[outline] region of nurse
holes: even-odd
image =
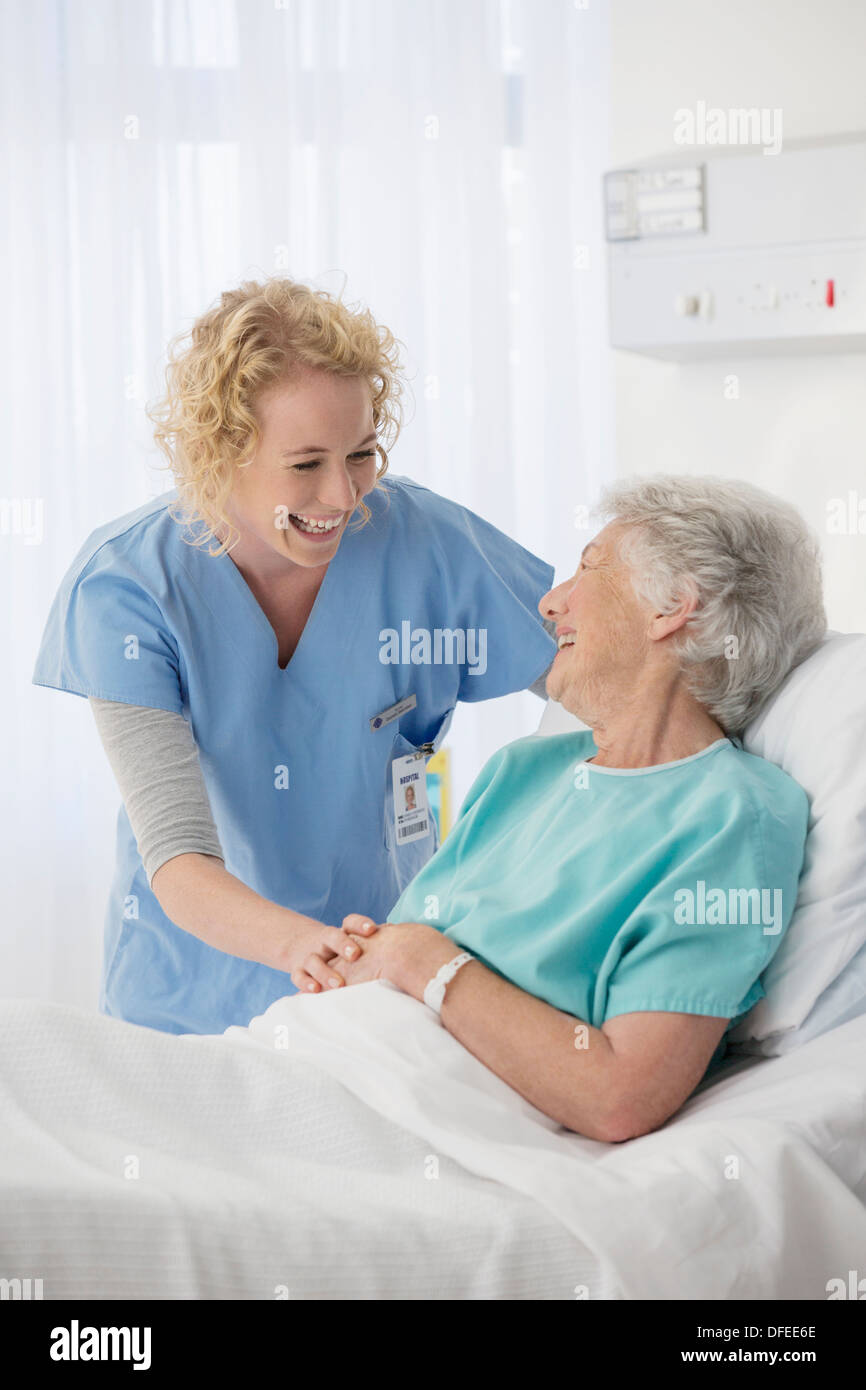
[[[371,936],[439,843],[424,791],[424,762],[442,743],[458,700],[479,701],[529,687],[541,694],[556,648],[536,609],[554,570],[473,512],[404,477],[387,475],[388,453],[399,435],[401,382],[396,339],[366,311],[284,278],[227,291],[170,352],[165,397],[151,414],[178,487],[90,534],[53,600],[33,681],[88,698],[123,797],[117,825],[116,864],[107,912],[100,1009],[109,1015],[172,1033],[216,1033],[254,1017],[287,992],[340,988],[339,958],[357,959],[365,948],[356,913],[369,915]],[[338,924],[353,913],[351,938]]]

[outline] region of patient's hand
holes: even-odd
[[[421,1000],[425,984],[447,960],[460,952],[461,947],[428,923],[380,923],[374,936],[363,941],[363,953],[353,962],[340,961],[340,970],[348,985],[364,983],[383,978],[414,997]],[[350,935],[368,919],[359,914],[350,914],[343,919],[342,929]]]
[[[350,914],[343,918],[342,931],[364,946],[362,951],[353,962],[341,960],[340,971],[347,985],[365,983],[378,979],[387,979],[396,984],[395,975],[399,974],[398,962],[399,958],[398,947],[402,935],[411,924],[376,924],[375,935],[365,938],[354,935],[369,918],[360,914]]]

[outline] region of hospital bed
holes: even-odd
[[[865,636],[835,634],[795,672],[744,737],[745,746],[784,765],[810,793],[812,816],[796,914],[764,981],[767,996],[733,1032],[730,1054],[665,1127],[624,1144],[608,1145],[571,1134],[543,1115],[468,1053],[424,1006],[383,982],[280,1000],[248,1026],[214,1037],[173,1037],[67,1006],[27,1000],[0,1002],[0,1276],[42,1281],[43,1298],[101,1299],[821,1299],[850,1296],[850,1272],[866,1276],[866,778]],[[538,736],[566,733],[576,725],[560,706],[546,705]]]

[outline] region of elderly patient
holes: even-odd
[[[589,726],[588,731],[521,738],[495,753],[474,781],[452,832],[393,907],[354,964],[339,963],[347,985],[383,977],[418,999],[443,964],[464,951],[472,955],[446,986],[441,1022],[473,1054],[547,1115],[585,1136],[614,1143],[649,1132],[672,1117],[724,1051],[724,1034],[763,994],[760,977],[779,945],[793,911],[807,830],[808,804],[804,791],[777,766],[745,752],[737,737],[791,669],[815,649],[825,631],[818,548],[793,508],[745,483],[663,476],[622,483],[607,492],[601,514],[611,520],[582,553],[576,574],[543,596],[538,609],[555,623],[559,650],[547,675],[547,693]],[[343,928],[360,932],[364,918],[352,915]],[[309,977],[299,971],[294,983],[309,988]]]

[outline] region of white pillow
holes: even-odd
[[[810,800],[809,833],[794,915],[778,951],[761,979],[767,994],[727,1037],[736,1050],[777,1056],[866,1010],[866,770],[866,635],[829,633],[817,651],[789,675],[763,712],[747,728],[742,741],[746,750],[775,762],[804,788]]]
[[[794,914],[776,954],[761,978],[766,994],[726,1037],[733,1051],[777,1056],[866,1011],[866,635],[829,633],[815,653],[791,672],[759,716],[747,727],[742,741],[746,750],[776,763],[805,789],[811,806],[805,857]],[[588,727],[555,702],[548,700],[539,725],[539,734],[553,734]]]

